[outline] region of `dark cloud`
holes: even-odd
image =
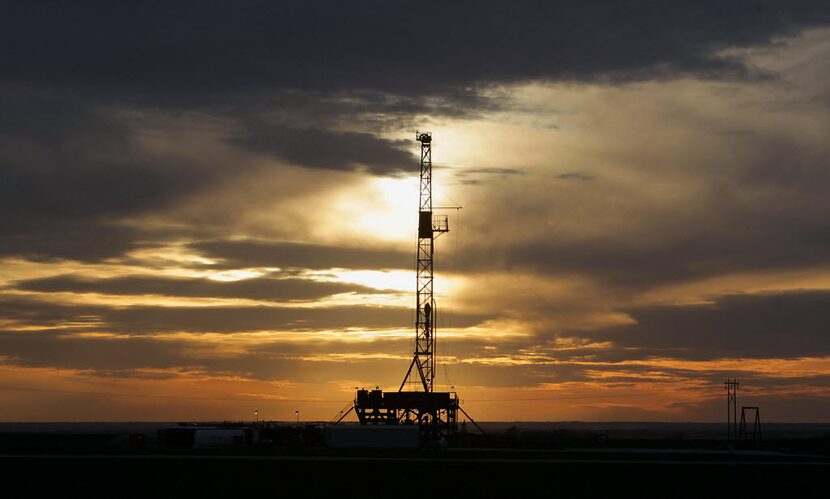
[[[25,221],[21,218],[8,223],[0,232],[0,256],[17,256],[36,261],[46,261],[56,258],[63,258],[89,262],[95,262],[123,254],[137,246],[136,240],[141,237],[140,233],[127,227],[120,227],[107,221],[89,220],[64,221],[60,220]]]
[[[0,254],[40,258],[56,257],[90,261],[119,255],[131,248],[140,234],[118,223],[119,218],[165,208],[183,196],[235,173],[208,158],[198,161],[177,159],[157,154],[137,146],[133,138],[132,124],[112,111],[97,107],[95,102],[54,92],[41,92],[17,89],[3,89],[0,93]]]
[[[138,168],[125,143],[124,126],[111,118],[87,108],[83,103],[51,96],[38,96],[28,92],[10,92],[5,89],[0,94],[0,254],[16,254],[35,258],[56,256],[90,260],[121,253],[129,247],[132,235],[125,229],[108,225],[101,219],[140,206],[146,206],[149,195],[163,196],[165,187],[150,168]],[[109,159],[102,159],[102,148],[108,148],[113,154]],[[97,245],[89,245],[89,235],[95,233]]]
[[[354,4],[332,1],[290,3],[180,1],[149,5],[130,5],[108,2],[73,4],[35,2],[9,6],[1,29],[2,60],[6,81],[58,83],[119,92],[120,97],[169,99],[180,103],[199,95],[209,99],[226,92],[242,93],[264,89],[285,88],[320,90],[374,89],[386,92],[429,94],[451,88],[534,79],[646,78],[684,73],[739,72],[740,64],[713,57],[713,49],[764,43],[772,37],[828,21],[830,10],[824,1],[763,1],[671,3],[644,1],[581,4],[539,1],[517,3],[466,1],[414,7],[409,2],[377,0]]]
[[[362,305],[327,307],[207,306],[129,306],[120,308],[91,305],[64,305],[52,302],[8,298],[0,302],[0,312],[6,321],[13,321],[17,327],[49,327],[64,324],[73,332],[104,332],[144,334],[184,331],[189,332],[211,332],[226,333],[256,331],[344,331],[350,328],[406,328],[412,323],[411,310],[407,308]],[[490,317],[472,314],[457,313],[452,315],[454,327],[467,327],[479,324]]]
[[[364,169],[376,174],[400,172],[406,170],[412,170],[413,159],[410,141],[388,141],[367,133],[343,132],[334,132],[310,128],[303,129],[254,123],[250,123],[245,130],[232,139],[233,143],[261,152],[272,154],[291,163],[308,167],[339,170]]]
[[[223,119],[237,128],[227,139],[236,145],[306,167],[391,174],[409,168],[412,159],[403,144],[360,132],[331,131],[354,119],[369,127],[390,127],[381,115],[392,113],[396,129],[420,113],[465,115],[489,105],[479,90],[486,85],[534,80],[622,80],[673,76],[678,74],[731,75],[745,71],[739,63],[712,56],[715,49],[764,43],[775,37],[829,21],[826,2],[698,2],[680,5],[646,1],[582,5],[553,2],[457,2],[433,8],[395,1],[363,2],[358,6],[337,2],[179,2],[138,6],[107,2],[28,2],[8,6],[0,24],[0,180],[0,254],[40,258],[56,257],[92,261],[124,254],[141,236],[112,222],[161,210],[186,196],[245,173],[244,162],[230,166],[206,156],[198,161],[146,151],[131,140],[136,131],[127,119],[112,110],[194,111]],[[461,183],[477,183],[476,178],[463,178]]]
[[[160,340],[149,337],[136,337],[117,339],[70,337],[54,332],[30,332],[25,335],[0,333],[0,351],[11,357],[10,362],[20,366],[74,369],[105,377],[172,377],[176,374],[140,372],[147,369],[207,372],[211,375],[233,375],[265,380],[284,379],[316,383],[329,382],[333,379],[363,379],[367,372],[395,373],[397,379],[407,367],[406,361],[399,359],[364,359],[356,358],[319,362],[305,360],[298,355],[313,355],[313,352],[282,352],[286,344],[251,346],[243,352],[238,350],[232,353],[198,341],[178,340]],[[405,354],[405,345],[399,345],[399,354]]]
[[[756,241],[747,241],[735,234],[725,234],[724,238],[708,235],[689,236],[675,240],[659,241],[660,237],[670,239],[665,235],[656,236],[650,245],[637,244],[633,241],[608,237],[566,241],[541,240],[509,248],[502,259],[504,266],[563,275],[589,275],[606,283],[622,287],[642,289],[663,284],[676,283],[732,272],[766,269],[791,269],[822,262],[825,258],[808,245],[787,244],[763,246],[764,235],[759,232],[751,235]],[[761,246],[764,251],[756,251]]]
[[[116,295],[144,295],[149,294],[176,297],[199,297],[232,298],[272,301],[290,301],[313,300],[340,293],[382,293],[374,288],[352,284],[313,281],[304,279],[261,277],[229,282],[191,278],[164,278],[149,276],[135,276],[100,279],[89,279],[71,275],[19,281],[13,287],[20,290],[42,292],[98,293]]]
[[[192,357],[186,355],[186,346],[180,342],[167,342],[155,340],[151,338],[131,338],[118,340],[85,338],[73,338],[51,331],[32,331],[25,334],[16,334],[5,332],[0,336],[0,348],[15,364],[30,367],[44,367],[65,368],[104,373],[110,375],[116,372],[132,371],[142,368],[186,368],[199,362]],[[190,345],[191,352],[194,345]]]
[[[830,291],[803,291],[775,294],[751,295],[730,295],[719,298],[711,304],[697,305],[644,307],[626,311],[637,323],[583,334],[595,341],[611,341],[616,347],[612,355],[639,358],[653,356],[692,360],[705,360],[725,358],[771,358],[820,357],[830,355]]]
[[[328,308],[277,308],[255,307],[201,307],[197,308],[153,307],[134,307],[110,310],[103,317],[108,326],[117,330],[127,332],[201,331],[230,332],[265,330],[299,330],[304,331],[327,330],[340,330],[348,328],[390,328],[405,327],[409,325],[411,312],[408,308],[359,306],[344,306]],[[479,316],[461,316],[455,318],[460,327],[477,325],[483,319]]]
[[[824,159],[802,158],[803,153],[793,150],[787,167],[776,173],[764,163],[752,165],[737,162],[724,168],[736,174],[725,178],[701,177],[701,182],[712,182],[696,199],[694,207],[671,203],[652,207],[641,190],[618,192],[618,187],[601,181],[591,182],[591,186],[564,189],[551,196],[523,194],[510,208],[509,215],[517,227],[535,231],[532,236],[520,242],[505,238],[489,244],[485,250],[475,239],[478,233],[487,234],[491,229],[481,220],[505,218],[503,207],[509,196],[516,196],[517,187],[505,187],[506,193],[483,205],[485,213],[465,219],[471,226],[463,236],[467,239],[460,252],[466,256],[457,262],[457,266],[471,271],[497,267],[550,276],[586,276],[619,290],[643,290],[669,284],[687,282],[727,274],[794,270],[825,265],[830,262],[830,227],[822,214],[830,207],[821,187],[829,181]],[[587,235],[573,228],[585,227]],[[745,172],[742,168],[752,169],[757,173]],[[774,174],[779,180],[769,179]]]
[[[257,267],[268,267],[322,269],[338,268],[359,269],[409,269],[413,264],[413,255],[386,248],[352,248],[326,245],[280,242],[258,241],[239,241],[215,240],[192,243],[190,247],[206,257],[221,260],[220,265],[226,265],[232,268]]]
[[[242,161],[228,166],[226,158],[203,157],[195,158],[149,150],[136,140],[143,128],[164,127],[157,124],[143,122],[127,113],[102,107],[94,100],[56,92],[15,89],[6,89],[0,95],[0,255],[12,255],[35,259],[66,258],[84,261],[94,261],[122,255],[136,246],[138,241],[155,237],[121,223],[122,219],[163,212],[194,193],[225,184],[234,178],[255,171],[249,162]],[[271,154],[299,166],[340,170],[364,169],[376,173],[395,173],[411,165],[414,160],[397,142],[384,140],[365,133],[339,133],[313,128],[295,129],[285,125],[255,126],[238,117],[231,118],[244,124],[235,137],[227,138],[241,147]]]
[[[94,262],[173,240],[219,262],[211,268],[281,267],[287,274],[231,283],[139,276],[94,280],[72,275],[17,282],[18,290],[308,301],[336,293],[372,291],[356,285],[310,282],[290,276],[302,269],[412,269],[413,254],[387,248],[355,248],[283,242],[233,240],[238,206],[228,203],[225,219],[167,225],[166,232],[141,232],[122,223],[150,214],[169,214],[202,191],[223,194],[264,171],[259,153],[302,168],[393,175],[415,167],[410,143],[382,138],[380,132],[405,129],[437,117],[472,117],[508,101],[499,84],[538,82],[616,83],[691,76],[723,79],[769,77],[737,60],[717,56],[720,49],[768,44],[774,38],[830,23],[830,5],[823,1],[656,2],[643,0],[599,3],[459,1],[436,6],[381,0],[365,2],[174,2],[131,4],[112,2],[21,2],[5,7],[0,27],[0,253],[34,259],[66,258]],[[652,169],[646,181],[664,182],[657,169],[686,174],[648,156],[596,148],[615,157],[586,159],[590,174],[557,165],[560,174],[545,177],[563,189],[582,189],[583,198],[558,198],[563,191],[547,191],[536,206],[533,193],[511,191],[508,181],[545,189],[528,171],[502,167],[453,169],[462,185],[497,179],[506,199],[481,192],[492,214],[467,218],[487,242],[485,252],[462,247],[452,270],[519,270],[543,275],[576,275],[600,282],[606,290],[631,292],[733,272],[799,268],[826,263],[830,241],[826,219],[827,152],[780,133],[777,138],[747,125],[726,123],[712,134],[756,155],[689,156],[697,175],[716,185],[695,199],[709,208],[703,216],[648,209],[650,185],[612,193],[613,168]],[[75,305],[7,297],[0,301],[0,356],[20,365],[88,369],[105,376],[135,375],[140,368],[183,368],[264,378],[326,381],[377,376],[377,383],[395,383],[407,366],[398,360],[339,360],[324,364],[299,359],[308,354],[410,354],[406,339],[382,339],[367,347],[328,341],[250,345],[220,356],[209,342],[153,337],[165,333],[290,331],[308,334],[357,328],[409,328],[413,310],[399,307],[188,307]],[[521,357],[528,365],[456,364],[444,376],[461,385],[532,386],[545,382],[596,381],[598,372],[610,388],[683,379],[718,381],[723,373],[647,366],[649,357],[701,360],[734,357],[772,358],[828,355],[828,294],[821,292],[723,296],[712,305],[630,308],[635,325],[592,331],[557,332],[612,344],[561,348],[545,334],[514,340],[495,338],[439,342],[439,356],[473,359]],[[170,133],[208,122],[218,127],[194,141],[187,154]],[[633,228],[593,210],[594,194],[607,212],[628,212],[644,224]],[[574,216],[563,225],[592,228],[600,237],[557,231],[556,213]],[[825,387],[828,379],[806,376],[766,382],[773,389],[789,382]],[[453,327],[477,326],[492,316],[453,313]],[[282,167],[270,162],[267,178],[279,180]],[[229,149],[229,157],[214,157],[208,145]],[[116,340],[72,335],[115,332]],[[510,230],[530,228],[533,237],[511,237]],[[618,364],[634,358],[646,362],[640,366]]]
[[[198,338],[158,338],[151,334],[104,338],[73,335],[72,331],[31,330],[24,332],[0,331],[0,353],[5,356],[4,363],[30,367],[46,367],[76,369],[98,376],[121,377],[176,376],[172,374],[142,372],[141,369],[170,369],[206,372],[212,375],[233,375],[265,380],[285,379],[316,383],[327,383],[335,379],[365,379],[370,372],[372,382],[390,386],[400,382],[409,362],[406,358],[411,355],[411,342],[408,338],[392,337],[370,341],[350,342],[313,341],[313,333],[309,333],[309,341],[291,343],[263,338],[259,342],[235,346],[231,352]],[[492,373],[479,380],[495,380],[504,372],[520,373],[520,369],[507,369]],[[507,376],[498,384],[508,386],[520,378]],[[80,328],[88,333],[91,328]]]
[[[92,321],[98,321],[105,307],[78,305],[66,305],[58,303],[38,301],[26,299],[4,297],[0,302],[0,315],[7,321],[17,326],[41,328],[47,328],[61,325],[65,322]]]
[[[455,176],[477,175],[481,174],[486,175],[517,175],[526,173],[522,170],[514,168],[492,167],[482,167],[478,168],[453,168]]]
[[[571,331],[563,334],[612,344],[612,348],[594,346],[590,343],[561,350],[556,342],[548,344],[540,337],[492,342],[482,339],[451,339],[440,342],[441,362],[454,357],[468,360],[511,357],[531,361],[528,365],[501,366],[497,364],[451,364],[450,381],[461,384],[489,384],[495,386],[533,385],[544,382],[594,381],[594,373],[604,373],[603,380],[610,383],[641,382],[670,383],[678,379],[721,379],[724,371],[648,365],[648,358],[657,357],[684,360],[710,360],[724,358],[783,358],[820,357],[830,354],[830,344],[825,333],[830,325],[830,292],[795,292],[772,295],[729,295],[709,305],[647,307],[627,310],[637,324],[585,332]],[[65,350],[71,346],[98,340],[61,337],[72,332],[102,332],[131,333],[139,351],[149,347],[154,334],[179,331],[224,333],[266,330],[308,331],[311,336],[318,330],[344,330],[350,327],[406,327],[411,319],[411,311],[405,308],[341,307],[326,309],[246,307],[201,307],[189,308],[136,306],[119,309],[95,306],[70,306],[25,300],[5,301],[1,309],[4,319],[28,328],[65,326],[60,333],[5,332],[1,354],[48,365],[47,357],[38,360],[37,349],[68,357],[78,356],[73,368],[110,369],[110,364],[83,364],[87,347]],[[271,362],[297,362],[298,356],[366,352],[365,345],[323,343],[253,345],[240,359],[267,359]],[[381,338],[368,349],[372,354],[408,354],[407,341]],[[741,370],[729,372],[768,386],[812,383],[813,376],[776,381]],[[187,364],[195,359],[204,367],[211,352],[197,353],[200,341],[188,346],[188,361],[172,358],[168,367]],[[454,313],[453,326],[466,327],[479,324],[486,318]],[[109,343],[99,348],[130,348],[123,340],[101,340]],[[137,356],[133,366],[159,366]],[[617,364],[629,360],[642,360],[644,365]],[[10,345],[27,345],[38,344],[27,351]],[[211,368],[219,369],[218,361],[210,361]],[[233,369],[230,360],[221,369]]]
[[[4,226],[15,226],[19,217],[32,222],[63,220],[93,219],[97,217],[127,214],[152,207],[162,207],[172,199],[227,174],[227,170],[205,157],[204,161],[177,162],[138,147],[132,142],[133,124],[109,110],[95,107],[94,102],[79,100],[52,92],[43,93],[5,89],[0,95],[0,159],[2,163],[0,189]]]
[[[439,341],[438,382],[462,386],[527,387],[542,383],[599,382],[610,388],[646,383],[676,386],[683,381],[710,382],[715,388],[725,375],[736,376],[757,389],[787,391],[795,387],[827,387],[830,377],[820,374],[777,377],[774,372],[757,373],[748,368],[686,367],[648,364],[651,357],[685,360],[709,360],[723,358],[792,358],[828,355],[830,348],[824,334],[830,320],[827,312],[830,292],[800,292],[775,295],[739,295],[723,297],[713,305],[649,307],[630,311],[638,324],[583,333],[588,339],[613,343],[613,348],[592,347],[559,349],[556,343],[545,344],[542,338],[524,338],[494,342],[481,338],[450,338]],[[296,379],[321,383],[334,379],[364,379],[367,371],[378,372],[377,383],[393,383],[406,367],[406,362],[394,357],[410,355],[409,339],[380,337],[371,343],[314,341],[288,343],[277,340],[244,346],[244,350],[231,354],[198,339],[156,339],[153,333],[182,331],[223,332],[281,328],[307,330],[311,341],[314,328],[347,327],[350,323],[366,325],[366,317],[372,317],[370,326],[398,326],[410,316],[405,309],[390,310],[390,316],[367,307],[346,307],[328,310],[266,310],[256,307],[187,310],[165,307],[134,307],[113,311],[98,307],[67,307],[31,302],[4,303],[4,317],[21,321],[30,327],[94,320],[100,323],[61,330],[4,331],[0,336],[0,352],[18,365],[89,370],[103,376],[135,376],[138,368],[177,368],[205,370],[213,374],[234,373],[261,379]],[[71,333],[97,331],[133,332],[130,337],[112,338],[74,337]],[[468,327],[483,318],[464,317],[453,321]],[[360,358],[367,353],[390,357],[384,360]],[[502,362],[507,356],[523,363],[510,365]],[[638,359],[639,365],[624,362]]]
[[[555,176],[555,178],[566,180],[582,180],[584,181],[595,180],[596,176],[592,175],[582,172],[565,172],[567,173],[562,173]]]
[[[513,175],[523,175],[525,172],[521,169],[497,167],[482,167],[480,168],[453,168],[454,176],[459,179],[459,182],[464,185],[478,185],[483,183],[485,178],[489,176],[498,176],[503,177]]]

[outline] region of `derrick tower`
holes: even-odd
[[[416,339],[413,359],[398,391],[402,391],[407,382],[416,373],[424,392],[433,392],[435,366],[434,346],[435,342],[435,318],[436,310],[433,290],[434,278],[434,241],[437,236],[449,231],[447,215],[433,215],[432,196],[432,186],[431,133],[416,132],[416,139],[420,144],[420,183],[418,237],[416,269]]]

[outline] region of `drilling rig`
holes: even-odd
[[[416,133],[416,140],[421,144],[419,214],[416,277],[416,339],[413,359],[399,389],[401,392],[407,382],[417,374],[417,379],[425,392],[433,392],[435,365],[434,344],[436,308],[433,289],[434,279],[434,242],[437,237],[449,231],[447,215],[433,215],[432,198],[431,133]]]
[[[371,390],[358,389],[353,403],[349,409],[342,412],[333,422],[340,422],[354,409],[360,424],[385,425],[419,425],[422,436],[429,439],[449,436],[458,430],[458,412],[463,413],[474,425],[478,426],[460,406],[457,392],[434,392],[435,362],[436,304],[434,294],[434,242],[437,237],[449,231],[447,216],[433,214],[432,183],[432,137],[430,132],[416,132],[416,139],[420,146],[420,185],[416,271],[416,295],[415,346],[413,358],[397,392],[384,392],[379,387]],[[405,390],[413,385],[418,388]]]

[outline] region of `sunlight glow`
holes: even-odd
[[[197,253],[190,251],[182,245],[178,244],[171,244],[171,245],[151,247],[134,250],[126,255],[130,258],[143,261],[147,263],[164,263],[212,265],[216,263],[215,260],[203,257]]]
[[[225,282],[231,282],[254,278],[260,277],[266,274],[263,270],[245,269],[236,269],[208,274],[207,278],[211,280]]]
[[[343,188],[326,201],[327,209],[320,222],[319,227],[325,239],[335,240],[345,237],[353,238],[357,235],[369,240],[411,242],[415,236],[417,224],[418,177],[405,178],[389,178],[369,179],[356,185],[353,184]]]
[[[304,274],[304,276],[316,281],[325,282],[351,283],[365,286],[380,290],[390,290],[406,292],[414,290],[414,272],[406,271],[379,271],[361,270],[357,271],[338,269],[332,269],[323,271],[311,271]]]

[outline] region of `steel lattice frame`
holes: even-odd
[[[434,277],[433,273],[434,235],[436,231],[433,226],[432,207],[432,182],[431,133],[417,133],[416,136],[421,145],[420,164],[420,189],[418,242],[416,272],[416,340],[413,360],[399,390],[402,390],[413,374],[413,369],[416,369],[424,392],[433,392],[434,371],[435,317],[435,303],[433,291]],[[442,227],[437,230],[444,233],[447,229]]]

